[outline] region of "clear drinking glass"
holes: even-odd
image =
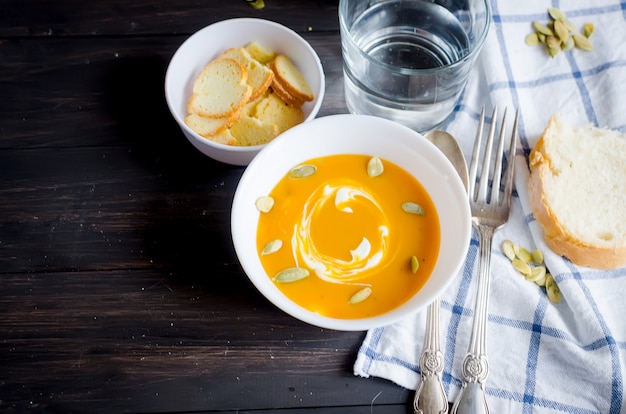
[[[339,16],[342,48],[346,105],[352,113],[375,115],[399,122],[419,132],[425,132],[434,128],[445,120],[451,113],[467,81],[469,74],[486,37],[491,21],[489,0],[382,0],[374,1],[352,0],[339,0]]]

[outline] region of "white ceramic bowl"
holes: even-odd
[[[253,18],[237,18],[218,22],[201,29],[186,40],[174,54],[169,64],[165,79],[165,96],[170,111],[184,134],[194,147],[209,157],[222,162],[235,165],[247,165],[264,145],[246,147],[240,146],[230,146],[213,142],[197,134],[183,122],[187,114],[187,101],[191,95],[194,81],[204,66],[228,48],[244,46],[252,41],[257,41],[278,53],[287,55],[301,71],[310,85],[315,95],[315,100],[304,104],[302,108],[305,115],[305,122],[314,118],[317,114],[322,102],[325,90],[325,77],[319,57],[309,43],[291,29],[271,21]]]
[[[260,292],[276,306],[292,316],[310,324],[326,328],[345,331],[364,330],[391,324],[423,309],[445,290],[458,273],[466,256],[471,236],[471,214],[465,189],[454,168],[444,155],[431,143],[421,135],[406,127],[385,119],[364,115],[331,115],[292,128],[267,145],[247,167],[236,189],[232,208],[231,229],[235,250],[245,273]],[[373,317],[355,320],[338,319],[322,316],[297,305],[279,291],[262,267],[256,245],[256,232],[259,215],[254,203],[258,197],[269,193],[280,179],[294,166],[311,158],[343,153],[375,155],[399,165],[415,177],[426,188],[438,212],[441,230],[440,253],[433,272],[423,288],[410,299],[387,313]]]

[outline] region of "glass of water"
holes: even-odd
[[[339,16],[341,36],[346,104],[351,113],[374,115],[394,120],[419,132],[426,132],[436,127],[450,115],[467,81],[469,74],[486,37],[491,21],[489,0],[339,0]]]

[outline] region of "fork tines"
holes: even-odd
[[[491,158],[497,121],[497,107],[494,107],[487,139],[483,153],[483,158],[481,172],[478,177],[478,158],[481,151],[483,131],[485,120],[485,108],[483,107],[478,126],[470,164],[469,179],[469,189],[470,201],[478,201],[500,204],[507,199],[501,195],[511,193],[513,182],[513,167],[516,148],[518,126],[519,110],[516,111],[512,132],[510,136],[508,164],[503,178],[501,174],[504,151],[504,143],[506,135],[506,121],[507,111],[505,107],[501,123],[495,162],[492,170],[490,171]],[[504,180],[504,188],[501,190],[501,180]],[[491,194],[488,189],[492,189]]]

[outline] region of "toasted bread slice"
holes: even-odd
[[[273,81],[271,85],[271,90],[284,101],[290,105],[298,108],[302,106],[305,102],[305,101],[294,96],[286,90],[286,89],[280,82],[276,74]],[[274,70],[273,63],[271,62],[267,64],[270,69]]]
[[[188,113],[196,114],[211,118],[226,118],[239,111],[248,101],[253,90],[247,83],[248,76],[246,68],[235,59],[224,58],[215,60],[206,65],[195,81],[193,87],[193,93],[188,103]]]
[[[248,116],[255,117],[256,109],[259,103],[263,101],[272,91],[270,87],[263,95],[254,100],[251,100],[243,107],[241,111],[240,116]]]
[[[239,144],[237,140],[231,133],[229,129],[226,129],[215,135],[208,137],[207,138],[215,142],[220,143],[226,145],[230,145],[234,146],[239,145]]]
[[[230,127],[236,120],[238,116],[232,116],[221,118],[211,118],[196,114],[189,114],[185,119],[185,123],[193,130],[200,135],[204,137],[210,137],[220,133]]]
[[[251,86],[252,90],[249,100],[252,101],[264,94],[270,86],[274,78],[274,74],[272,70],[263,64],[253,58],[246,48],[242,47],[235,48],[231,48],[222,53],[221,58],[229,58],[237,60],[240,63],[247,69],[248,78],[247,79],[247,83]]]
[[[253,115],[263,123],[268,124],[274,124],[278,126],[279,134],[294,126],[303,122],[304,118],[304,114],[301,108],[289,105],[274,93],[270,93],[257,104]]]
[[[292,62],[286,55],[277,55],[273,62],[272,67],[277,80],[285,89],[291,95],[297,99],[307,102],[314,100],[314,94],[310,86],[302,73]]]
[[[262,64],[265,64],[274,59],[276,55],[274,51],[266,47],[260,43],[255,41],[253,41],[246,45],[246,49],[250,54],[253,58]]]
[[[255,118],[246,116],[241,116],[229,129],[230,133],[236,138],[238,145],[251,146],[264,144],[269,142],[276,137],[279,133],[278,127],[274,124],[266,124]]]

